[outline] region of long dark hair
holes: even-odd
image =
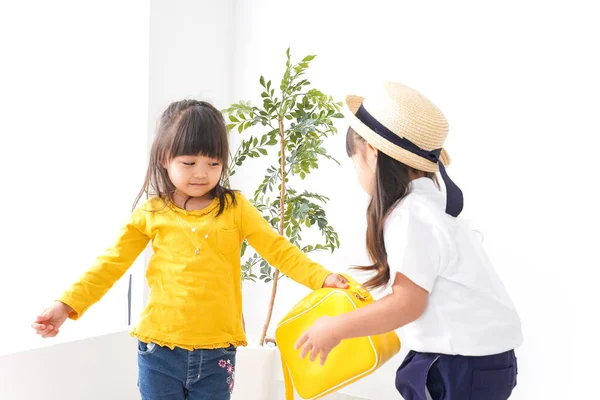
[[[390,274],[383,234],[385,220],[398,202],[409,194],[409,184],[411,180],[409,172],[427,177],[433,180],[438,185],[435,173],[424,172],[408,166],[379,151],[378,153],[373,194],[367,210],[367,224],[366,245],[373,264],[368,266],[354,267],[360,271],[375,272],[374,276],[363,285],[369,289],[376,289],[384,286],[389,282]],[[349,127],[346,138],[346,150],[349,157],[354,156],[358,151],[358,146],[366,146],[366,141]]]
[[[233,191],[223,187],[221,183],[226,176],[229,159],[229,147],[227,130],[224,119],[220,111],[207,102],[194,100],[181,100],[170,104],[162,114],[151,150],[145,181],[134,203],[134,209],[144,194],[148,197],[155,196],[165,201],[165,205],[176,188],[169,178],[164,164],[175,157],[186,155],[199,155],[217,159],[223,164],[223,172],[220,181],[213,191],[213,195],[219,198],[219,209],[217,216],[221,214],[230,203],[235,204],[235,195]]]

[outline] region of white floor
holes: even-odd
[[[322,398],[322,400],[370,400],[364,398],[352,396],[344,394],[339,394],[335,393]],[[280,399],[285,399],[285,392],[283,383],[282,381],[277,390],[275,396],[271,396],[271,398]],[[296,393],[295,400],[302,400]]]

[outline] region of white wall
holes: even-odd
[[[225,107],[232,101],[233,85],[231,77],[233,73],[233,54],[232,49],[235,30],[232,17],[234,13],[233,0],[215,2],[207,0],[198,1],[190,0],[179,0],[175,2],[166,0],[152,0],[150,10],[150,57],[149,80],[149,114],[150,138],[154,134],[156,123],[162,112],[172,101],[191,98],[209,101],[219,108]]]
[[[44,341],[35,335],[30,326],[36,316],[85,271],[113,240],[128,215],[143,178],[147,136],[148,4],[143,1],[108,1],[95,3],[72,1],[2,2],[0,9],[0,58],[0,129],[3,135],[0,150],[0,181],[2,185],[0,200],[2,235],[0,269],[0,308],[3,322],[0,337],[0,355],[98,334],[121,328],[127,324],[127,276],[112,289],[103,301],[93,308],[76,324],[67,323],[58,338]]]
[[[600,64],[595,50],[600,32],[589,3],[501,2],[315,1],[238,0],[236,9],[235,66],[235,99],[259,100],[258,76],[280,79],[286,50],[289,45],[296,60],[308,53],[318,54],[307,76],[316,87],[342,100],[346,93],[364,94],[375,81],[394,78],[420,90],[434,100],[450,120],[451,130],[447,146],[455,162],[449,172],[466,194],[465,215],[484,233],[484,243],[522,317],[527,342],[517,351],[520,363],[519,385],[514,394],[514,399],[549,399],[586,398],[582,375],[591,374],[594,347],[588,323],[597,314],[595,294],[599,263],[592,252],[598,218],[590,188],[598,169],[594,159],[599,143],[598,101]],[[329,150],[342,160],[343,168],[323,166],[319,171],[320,183],[311,177],[311,189],[332,197],[329,218],[339,232],[343,247],[332,256],[324,254],[314,258],[335,270],[364,261],[364,196],[360,193],[344,151],[344,134],[329,142]],[[377,398],[394,398],[393,375],[404,353],[375,376],[356,384],[347,391],[366,397],[377,392]],[[260,331],[270,290],[261,285],[245,285],[245,313],[250,332]],[[280,291],[274,318],[275,323],[307,291],[286,280]],[[249,191],[258,183],[257,164],[233,180],[236,186]],[[340,122],[340,131],[345,133],[346,125]]]

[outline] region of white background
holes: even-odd
[[[38,2],[2,2],[0,8],[0,130],[3,134],[0,149],[0,178],[2,194],[0,200],[2,238],[0,242],[0,307],[2,311],[0,354],[41,346],[54,342],[109,332],[127,325],[127,275],[78,324],[68,324],[56,341],[44,341],[36,336],[30,326],[37,315],[82,273],[92,265],[96,256],[112,243],[130,212],[135,197],[143,182],[146,156],[148,92],[149,5],[144,1],[108,1],[91,3],[74,1]],[[130,271],[139,274],[141,263]],[[137,291],[140,300],[142,291]]]
[[[421,91],[433,100],[448,117],[451,129],[447,147],[454,160],[449,172],[466,194],[464,215],[483,233],[484,243],[522,317],[526,342],[517,352],[521,364],[515,399],[550,399],[585,398],[596,367],[598,347],[593,324],[598,321],[598,258],[595,253],[599,218],[596,206],[599,95],[598,24],[591,2],[508,2],[306,1],[233,0],[228,2],[152,1],[149,13],[147,2],[69,3],[4,6],[1,10],[0,116],[4,142],[0,147],[1,206],[4,211],[0,289],[0,305],[3,317],[0,348],[7,351],[40,345],[27,330],[32,318],[110,243],[142,181],[149,135],[160,112],[170,101],[190,96],[210,100],[222,109],[235,99],[259,100],[259,75],[275,80],[281,77],[286,49],[289,45],[296,60],[309,53],[318,54],[307,76],[316,87],[341,101],[346,93],[364,94],[380,79],[396,79]],[[328,143],[331,153],[342,162],[342,167],[326,164],[305,184],[330,197],[329,218],[340,234],[342,248],[332,255],[320,254],[314,258],[336,271],[364,261],[364,208],[367,200],[355,181],[341,135]],[[126,286],[121,283],[79,323],[68,324],[68,334],[75,335],[109,330],[125,323]],[[247,284],[245,288],[245,315],[250,334],[257,334],[262,327],[270,286]],[[393,373],[398,361],[347,390],[364,397],[376,392],[382,398],[393,398]],[[278,321],[307,290],[283,280],[273,322]],[[233,184],[250,195],[262,175],[252,172],[265,164],[258,162],[239,172]],[[342,133],[347,128],[342,120],[338,125]]]

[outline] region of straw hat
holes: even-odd
[[[366,98],[355,95],[346,95],[346,106],[349,112],[350,126],[371,145],[393,158],[413,168],[428,172],[438,172],[439,168],[438,164],[439,160],[446,166],[450,164],[450,157],[443,147],[449,129],[447,120],[440,110],[428,99],[417,91],[400,83],[392,82],[384,82],[380,91],[373,96]]]
[[[446,188],[446,213],[457,218],[463,208],[464,200],[462,191],[447,174],[445,166],[450,164],[450,158],[443,145],[448,133],[448,123],[444,115],[432,102],[419,92],[400,83],[384,82],[380,91],[373,96],[366,98],[350,94],[346,98],[346,105],[350,113],[350,126],[369,143],[380,151],[406,165],[425,172],[440,172]]]

